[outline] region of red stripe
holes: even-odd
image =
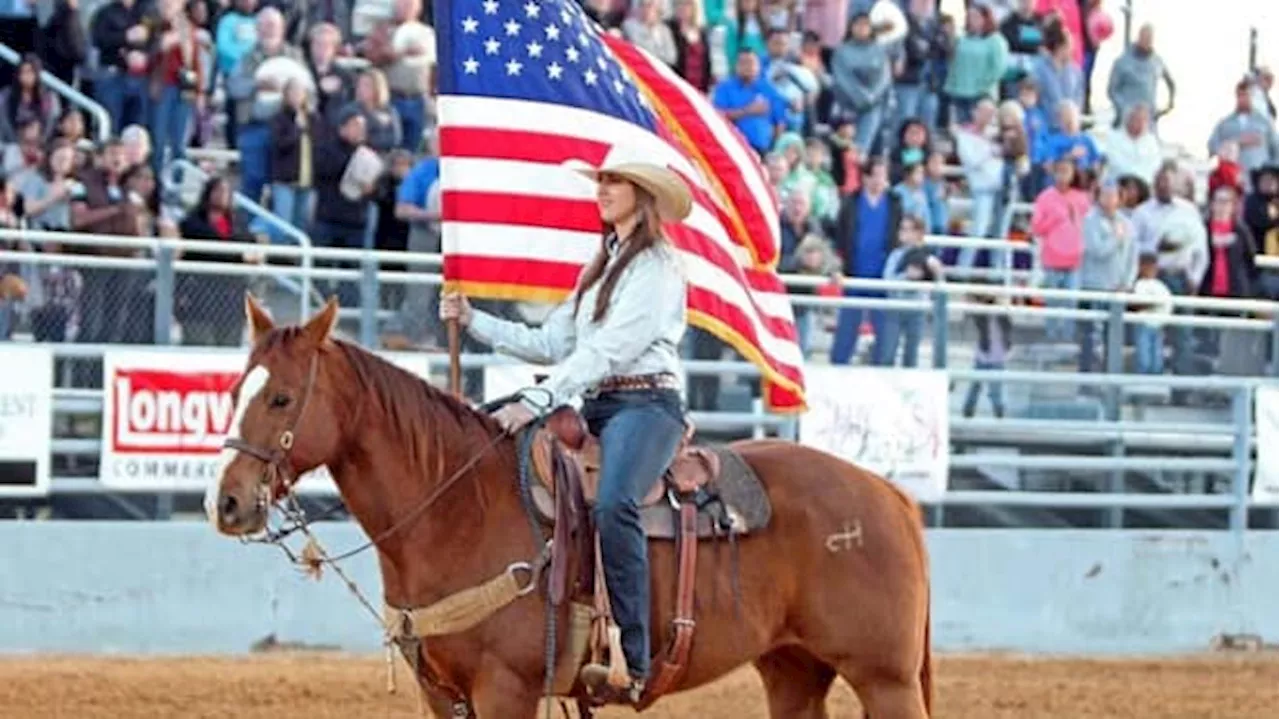
[[[469,222],[480,222],[530,227],[537,227],[599,233],[601,229],[600,217],[594,203],[577,200],[529,196],[504,193],[450,190],[441,193],[442,214],[448,221]]]
[[[776,231],[761,210],[746,183],[743,172],[760,172],[756,167],[745,168],[737,163],[722,146],[719,139],[686,96],[650,64],[650,60],[631,44],[619,38],[604,36],[604,41],[615,53],[623,64],[651,89],[695,145],[709,164],[711,173],[718,177],[728,196],[728,200],[746,225],[747,237],[740,237],[734,224],[725,225],[731,236],[745,247],[752,248],[754,255],[760,263],[772,263],[777,259],[778,245],[774,235]],[[737,135],[737,129],[726,123],[731,134]],[[754,151],[747,148],[748,158],[755,157]],[[745,146],[739,137],[738,142]]]
[[[540,260],[515,260],[453,253],[444,256],[443,267],[444,275],[452,280],[546,288],[550,288],[567,292],[572,292],[582,268],[581,264]]]
[[[748,318],[737,306],[724,302],[718,295],[691,285],[688,289],[690,307],[707,313],[718,318],[759,348],[759,343],[754,332],[750,330],[750,323]],[[801,381],[801,372],[800,368],[784,363],[765,352],[764,355],[772,368],[785,377],[797,382]]]
[[[581,160],[592,165],[598,165],[603,161],[610,148],[609,144],[560,134],[478,127],[449,127],[440,129],[441,157],[456,157],[513,160],[556,165],[572,159]]]

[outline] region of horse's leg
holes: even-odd
[[[753,664],[761,676],[768,696],[771,719],[826,719],[825,700],[836,674],[836,671],[798,646],[785,646],[774,650],[756,660]]]
[[[540,690],[536,683],[530,684],[499,660],[487,657],[482,662],[473,687],[472,702],[477,719],[535,719],[540,697]]]
[[[925,707],[919,677],[915,676],[878,675],[865,678],[861,683],[852,685],[863,707],[865,719],[928,719],[929,715]]]

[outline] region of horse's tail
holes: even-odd
[[[919,675],[923,701],[927,718],[932,716],[933,689],[932,682],[931,631],[931,608],[927,603],[926,610],[923,655],[923,659]]]

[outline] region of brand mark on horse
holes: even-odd
[[[859,548],[863,548],[862,526],[860,520],[855,519],[852,523],[846,521],[843,526],[843,530],[829,535],[824,542],[827,551],[833,553],[852,550],[855,545]]]

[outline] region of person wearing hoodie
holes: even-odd
[[[1006,41],[997,31],[991,8],[975,4],[969,7],[966,16],[965,34],[955,42],[944,89],[952,112],[951,119],[954,124],[966,123],[971,117],[978,101],[998,97],[999,84],[1005,73],[1008,59],[1008,47]]]
[[[1280,253],[1280,193],[1280,168],[1272,164],[1255,170],[1251,178],[1253,190],[1245,199],[1242,216],[1254,239],[1259,253],[1274,258]],[[1260,269],[1258,276],[1258,295],[1275,301],[1279,293],[1276,269]]]
[[[936,282],[944,279],[942,262],[925,246],[925,220],[918,215],[904,212],[899,227],[896,246],[886,258],[883,279],[890,281]],[[925,323],[925,313],[918,310],[904,311],[887,311],[883,324],[883,337],[877,337],[875,362],[879,366],[896,367],[899,344],[902,346],[902,367],[913,368],[917,366],[919,346]],[[887,293],[890,299],[917,300],[928,299],[928,294],[922,290],[913,291],[895,290]]]
[[[1138,260],[1136,232],[1131,221],[1120,210],[1119,184],[1112,178],[1108,178],[1098,187],[1096,203],[1084,219],[1084,251],[1081,269],[1081,288],[1086,291],[1125,292],[1137,278]],[[1081,347],[1079,371],[1085,373],[1093,371],[1095,356],[1095,336],[1096,322],[1085,320],[1080,323]],[[1084,302],[1086,308],[1107,310],[1109,306],[1104,302]]]
[[[1264,114],[1254,112],[1251,84],[1246,80],[1236,84],[1236,107],[1233,112],[1218,123],[1208,141],[1208,149],[1211,156],[1217,156],[1221,143],[1232,140],[1240,146],[1240,164],[1248,173],[1269,163],[1274,164],[1280,151],[1280,143],[1274,121]]]
[[[1008,45],[1010,54],[1006,71],[1003,81],[1009,96],[1015,95],[1018,83],[1031,75],[1035,59],[1039,56],[1045,40],[1042,20],[1035,12],[1036,0],[1019,0],[1013,11],[1001,22],[1000,31]]]
[[[870,15],[861,11],[851,21],[848,34],[843,44],[834,51],[831,67],[836,101],[843,113],[853,113],[856,117],[856,142],[863,157],[868,156],[880,132],[884,109],[884,101],[892,87],[890,61],[886,48],[873,38]]]
[[[1084,222],[1090,208],[1089,196],[1078,188],[1077,180],[1079,173],[1074,162],[1069,158],[1062,158],[1053,165],[1054,184],[1040,194],[1035,201],[1031,221],[1031,232],[1037,242],[1044,271],[1044,286],[1049,289],[1062,290],[1078,290],[1080,286],[1080,270],[1084,252]],[[1072,321],[1050,316],[1045,322],[1046,334],[1050,341],[1071,342],[1074,327]],[[1074,301],[1055,299],[1045,299],[1045,307],[1074,307]]]
[[[1167,66],[1154,48],[1154,27],[1148,23],[1139,28],[1137,40],[1114,62],[1108,84],[1107,94],[1115,110],[1116,128],[1125,120],[1134,107],[1141,105],[1153,112],[1155,122],[1173,109],[1176,87],[1174,80]],[[1156,110],[1158,83],[1163,80],[1168,90],[1168,105],[1162,110]]]

